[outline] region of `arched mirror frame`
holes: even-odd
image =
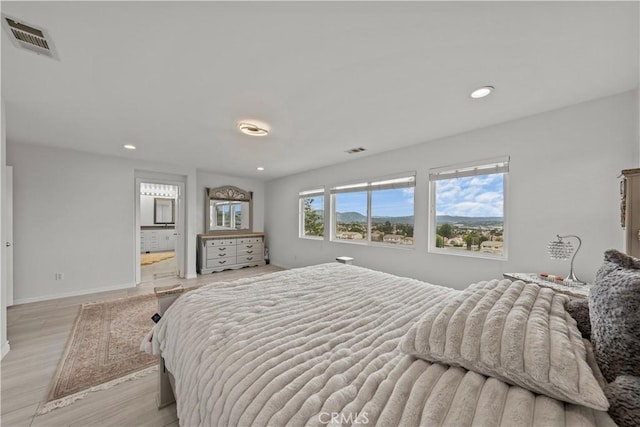
[[[205,196],[206,200],[205,205],[205,234],[228,233],[231,231],[244,232],[253,231],[253,214],[252,210],[253,206],[252,197],[252,192],[243,190],[234,186],[227,185],[219,187],[205,189]],[[229,230],[210,229],[211,219],[211,200],[226,201],[232,201],[249,202],[249,228]]]

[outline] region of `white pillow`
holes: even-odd
[[[520,281],[494,280],[489,282],[481,282],[429,309],[405,335],[400,345],[402,351],[428,361],[439,362],[460,367],[561,400],[600,410],[608,410],[609,404],[586,360],[586,350],[575,321],[564,309],[568,297],[534,284],[526,284]]]

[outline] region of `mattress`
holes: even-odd
[[[331,263],[291,270],[225,283],[207,285],[183,295],[167,311],[156,327],[153,340],[154,351],[162,353],[167,368],[174,376],[178,417],[182,426],[274,426],[375,425],[528,426],[615,425],[606,413],[563,402],[460,368],[424,361],[402,353],[398,348],[401,338],[427,308],[460,291],[349,265]]]

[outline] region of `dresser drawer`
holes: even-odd
[[[255,255],[262,255],[263,253],[263,246],[260,244],[255,244],[253,245],[249,244],[251,245],[246,245],[238,246],[237,249],[237,255],[250,255],[248,256]]]
[[[207,248],[208,247],[230,246],[235,246],[236,244],[236,239],[208,239],[205,244]]]
[[[237,262],[238,264],[252,262],[262,261],[262,254],[244,254],[246,255],[241,255],[237,256]]]
[[[206,249],[207,253],[206,254],[207,259],[216,259],[234,256],[236,255],[236,246],[230,246],[226,245],[228,246],[210,247]]]
[[[206,267],[209,268],[215,268],[227,266],[231,266],[235,264],[236,264],[236,258],[237,257],[233,256],[231,257],[227,257],[216,259],[208,259],[206,263]]]
[[[249,244],[253,244],[262,243],[262,237],[250,237],[248,238],[238,238],[237,240],[237,244],[240,245]]]
[[[248,243],[244,244],[238,244],[237,247],[238,250],[262,250],[263,245],[261,244],[263,243]]]

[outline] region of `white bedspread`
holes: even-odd
[[[405,333],[427,308],[458,291],[353,266],[332,263],[226,283],[215,283],[185,294],[172,305],[158,324],[154,336],[154,349],[161,349],[167,368],[175,375],[177,408],[181,426],[257,426],[348,425],[411,425],[491,426],[614,425],[606,413],[558,401],[463,369],[434,364],[400,353],[398,344]]]

